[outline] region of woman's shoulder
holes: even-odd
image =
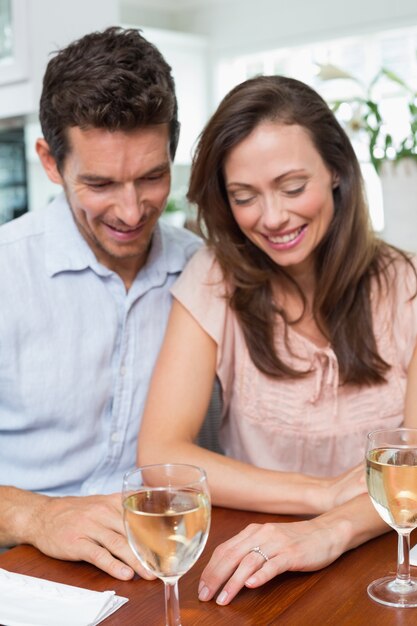
[[[394,288],[397,292],[413,290],[415,293],[417,288],[417,255],[401,251],[386,245],[379,255],[377,275],[380,283],[384,278],[387,285],[388,289]]]
[[[192,257],[188,262],[182,273],[175,283],[174,295],[178,292],[190,291],[195,294],[199,293],[208,296],[208,292],[215,296],[224,297],[226,294],[226,284],[222,270],[217,260],[213,251],[207,246],[202,246]]]
[[[383,319],[390,324],[394,322],[396,329],[399,333],[403,332],[407,324],[405,320],[413,311],[417,312],[417,257],[391,248],[387,247],[387,253],[380,256],[377,271],[374,275],[371,284],[371,300],[374,320],[379,320],[379,325],[383,327]]]
[[[228,305],[226,284],[220,267],[212,251],[204,247],[196,252],[187,265],[180,276],[171,288],[171,294],[194,318],[198,322],[205,332],[211,336],[219,347],[223,346],[224,342],[233,342],[233,316]],[[225,340],[225,328],[228,328],[228,339]],[[222,355],[222,350],[218,353]]]
[[[188,262],[181,275],[179,280],[183,282],[192,282],[196,279],[199,283],[206,284],[216,284],[220,283],[224,284],[224,278],[223,273],[213,251],[208,246],[203,246],[197,250]]]
[[[210,267],[217,264],[217,261],[214,253],[212,249],[206,245],[202,245],[196,252],[190,260],[188,264],[190,266],[194,265],[198,265],[201,267]]]

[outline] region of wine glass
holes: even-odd
[[[368,594],[374,600],[385,605],[396,607],[417,607],[417,579],[410,576],[409,554],[410,550],[410,535],[412,530],[417,527],[417,429],[400,428],[396,429],[378,430],[367,434],[366,471],[368,491],[372,502],[382,519],[398,532],[398,559],[396,576],[389,576],[376,580],[368,586]]]
[[[204,470],[196,466],[184,464],[159,464],[140,467],[125,474],[123,482],[123,497],[124,523],[129,544],[135,555],[146,569],[164,582],[165,596],[166,626],[181,626],[178,593],[178,579],[191,568],[200,556],[206,543],[210,525],[211,507],[206,474]]]

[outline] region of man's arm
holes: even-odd
[[[33,545],[47,555],[58,559],[89,562],[116,578],[127,580],[132,578],[135,572],[148,579],[153,578],[142,568],[130,549],[125,536],[122,517],[121,495],[117,494],[82,497],[51,497],[18,489],[13,487],[3,486],[0,490],[0,546],[11,546],[24,543]]]

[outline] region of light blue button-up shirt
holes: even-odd
[[[135,465],[137,435],[152,370],[162,341],[171,304],[170,287],[201,242],[195,235],[160,222],[156,227],[148,260],[127,293],[120,277],[99,263],[76,227],[64,196],[60,195],[47,209],[30,213],[0,228],[0,483],[54,495],[82,495],[120,491],[123,473]]]

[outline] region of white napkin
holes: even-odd
[[[410,565],[417,566],[417,543],[410,551]]]
[[[68,626],[95,626],[105,619],[129,600],[115,595],[114,591],[98,592],[24,575],[13,573],[0,568],[0,624],[7,626]]]

